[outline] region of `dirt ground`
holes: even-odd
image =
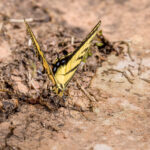
[[[64,1],[58,0],[27,0],[0,0],[0,89],[6,89],[6,92],[0,92],[0,150],[97,150],[150,150],[150,33],[150,0],[86,0],[82,1],[78,0],[68,0]],[[105,37],[109,41],[104,48],[105,52],[99,50],[95,43],[98,38],[93,43],[91,48],[93,55],[89,57],[85,64],[81,64],[77,72],[67,87],[65,102],[54,94],[51,90],[52,84],[48,79],[45,73],[42,73],[43,69],[41,63],[37,58],[27,34],[23,21],[24,17],[28,20],[50,64],[56,59],[58,52],[61,56],[63,49],[72,52],[86,35],[100,19],[102,22],[101,29]],[[122,51],[118,54],[112,49],[111,44],[117,49],[121,50],[120,45],[115,47],[114,41],[123,41],[129,43],[130,49],[124,44]]]

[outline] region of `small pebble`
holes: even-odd
[[[112,150],[112,147],[109,146],[105,144],[96,144],[93,148],[93,150]]]

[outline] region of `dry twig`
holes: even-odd
[[[126,73],[126,72],[115,69],[110,69],[107,71],[115,71],[121,73],[122,73],[123,76],[127,79],[129,83],[133,84],[132,78],[131,80]]]
[[[0,89],[0,92],[4,92],[12,94],[12,92],[6,89]]]
[[[150,80],[149,80],[145,78],[139,78],[142,80],[148,83],[150,83]]]
[[[25,21],[28,22],[47,22],[51,19],[49,18],[26,18]],[[8,22],[13,23],[23,23],[24,21],[24,19],[15,19],[11,18],[13,19],[8,19]]]
[[[131,61],[135,61],[134,60],[131,54],[131,49],[129,43],[130,42],[122,41],[115,41],[117,42],[113,42],[115,43],[113,44],[118,43],[121,45],[126,45],[127,47],[127,52],[129,56],[129,59],[130,57]]]
[[[88,91],[87,91],[82,87],[78,81],[76,81],[77,84],[84,94],[88,97],[91,102],[96,102],[96,99],[92,96],[90,95]]]

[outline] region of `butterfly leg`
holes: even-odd
[[[62,98],[62,99],[65,104],[67,96],[63,95]]]

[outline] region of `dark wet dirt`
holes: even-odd
[[[40,0],[36,1],[30,0],[26,1],[16,0],[5,0],[0,2],[0,81],[0,89],[5,89],[5,92],[0,92],[0,150],[73,150],[149,150],[150,148],[150,59],[150,22],[149,17],[150,7],[150,2],[147,0],[140,1],[134,0],[123,1],[119,0],[108,1],[98,0],[93,1],[89,0],[81,1],[68,0],[64,1],[56,0]],[[25,18],[29,19],[29,23],[36,36],[49,64],[52,64],[56,59],[58,55],[62,56],[64,51],[72,52],[80,43],[86,35],[100,19],[102,23],[101,29],[105,38],[105,46],[100,48],[96,45],[102,37],[97,36],[92,43],[91,50],[93,54],[87,59],[86,64],[82,63],[79,67],[77,72],[67,87],[65,102],[61,99],[57,97],[51,89],[52,85],[42,67],[41,62],[37,57],[26,32],[25,26],[21,19]],[[129,51],[124,42],[128,43],[130,47]],[[115,43],[115,41],[124,41]]]

